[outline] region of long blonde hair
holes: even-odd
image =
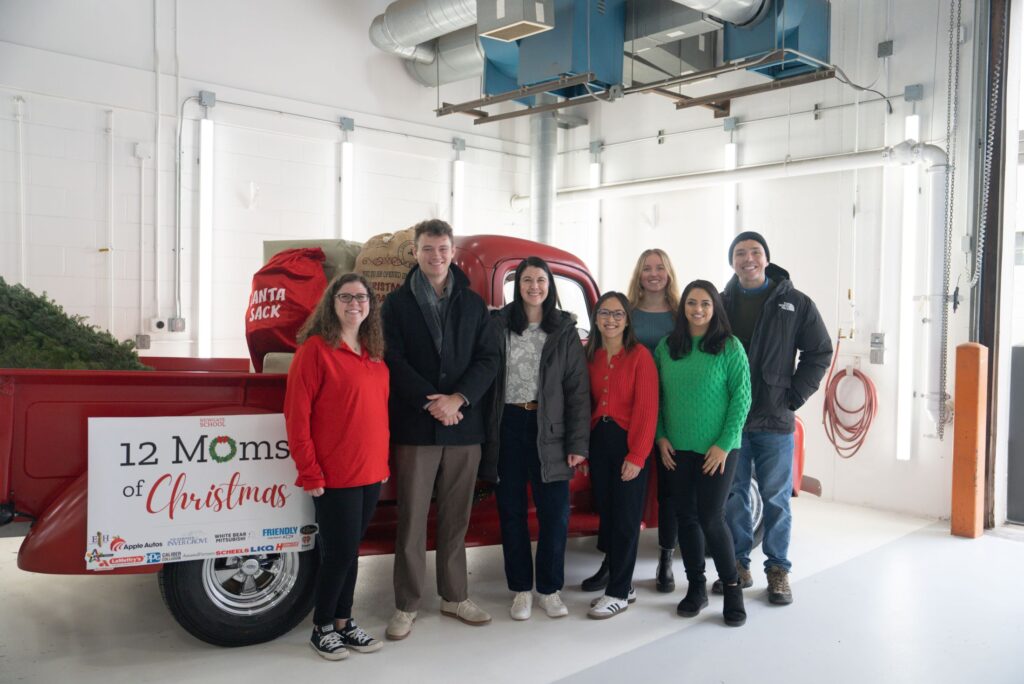
[[[325,290],[316,308],[297,333],[296,342],[301,345],[311,336],[318,335],[331,347],[337,346],[341,340],[341,323],[334,309],[334,298],[343,285],[354,282],[361,283],[369,296],[369,313],[360,325],[357,335],[360,343],[366,350],[369,356],[375,360],[381,360],[384,352],[384,340],[378,302],[371,285],[365,277],[356,273],[346,273],[335,277]]]
[[[644,290],[640,281],[645,260],[650,256],[654,255],[660,258],[668,273],[668,282],[665,289],[665,296],[674,320],[679,306],[680,295],[675,272],[668,254],[660,248],[652,248],[643,251],[636,262],[628,289],[628,298],[631,309],[639,308]]]

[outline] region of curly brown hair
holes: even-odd
[[[297,344],[303,344],[310,336],[318,335],[332,348],[340,343],[342,330],[340,321],[334,310],[334,298],[342,286],[357,281],[364,287],[369,297],[369,313],[360,326],[358,333],[359,342],[367,351],[370,357],[376,360],[382,360],[384,352],[384,340],[378,302],[373,289],[369,282],[363,275],[355,273],[346,273],[335,277],[327,287],[313,312],[299,330],[296,337]]]

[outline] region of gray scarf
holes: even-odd
[[[452,294],[454,279],[450,270],[443,289],[443,297],[439,297],[434,288],[421,270],[417,269],[411,279],[411,286],[412,292],[422,312],[437,352],[441,353],[443,341],[444,323],[446,316],[448,303]]]

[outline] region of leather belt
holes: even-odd
[[[508,403],[509,406],[514,406],[521,409],[529,411],[536,411],[539,405],[537,401],[530,401],[523,403]]]

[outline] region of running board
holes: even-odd
[[[814,495],[820,497],[822,496],[822,486],[821,481],[816,478],[810,476],[804,475],[801,480],[800,490]]]

